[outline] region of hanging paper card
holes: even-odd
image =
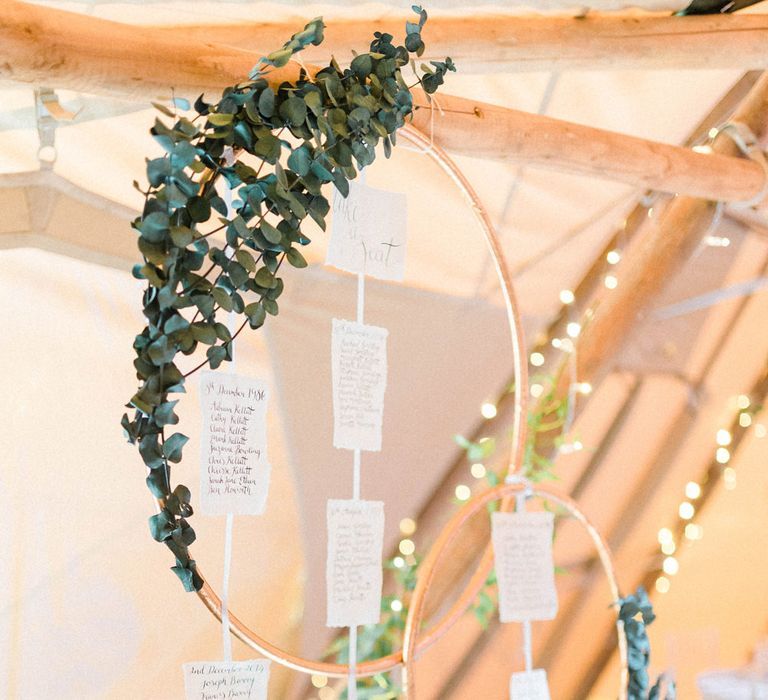
[[[270,471],[266,451],[266,422],[267,390],[264,382],[243,376],[208,371],[201,374],[201,405],[203,422],[201,438],[201,508],[204,513],[212,515],[231,514],[262,514],[265,507],[269,484]]]
[[[382,589],[382,562],[384,515],[383,502],[356,500],[329,500],[327,506],[328,547],[326,572],[327,594],[327,625],[333,627],[345,627],[379,623]]]
[[[191,662],[183,665],[186,700],[227,700],[231,698],[241,700],[267,700],[267,695],[270,667],[270,660],[260,659],[238,662]]]
[[[332,230],[325,263],[345,271],[359,273],[386,280],[401,281],[404,277],[407,230],[407,197],[403,194],[373,189],[362,183],[351,181],[349,194],[345,199],[336,191],[333,202]]]
[[[334,428],[334,446],[338,448],[359,449],[378,452],[381,448],[381,440],[384,396],[387,378],[387,366],[386,343],[389,330],[381,328],[333,318],[332,339],[332,361]]]
[[[528,672],[513,673],[510,682],[510,694],[512,700],[550,700],[546,671],[542,669],[538,669]]]
[[[549,620],[554,618],[557,612],[558,603],[554,580],[554,570],[552,550],[554,515],[549,512],[527,512],[511,513],[493,512],[492,517],[492,537],[499,594],[499,613],[501,622],[519,622],[533,620]]]

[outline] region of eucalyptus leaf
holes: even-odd
[[[286,257],[289,263],[294,267],[299,268],[303,268],[307,267],[307,261],[303,256],[300,251],[295,248],[290,248],[287,252]]]

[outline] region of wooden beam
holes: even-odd
[[[441,16],[429,18],[424,34],[427,47],[423,60],[440,60],[449,55],[464,73],[607,70],[730,69],[768,69],[768,18],[764,15],[712,15],[673,17],[669,15],[616,15],[591,13],[582,18],[559,16],[499,14],[481,14],[473,17]],[[400,37],[408,17],[388,15],[360,20],[333,19],[328,21],[323,45],[306,49],[304,61],[322,63],[330,53],[345,61],[351,49],[362,51],[369,47],[372,27]],[[267,52],[280,45],[295,31],[296,22],[249,23],[179,27],[171,30],[198,41]]]
[[[507,0],[507,6],[522,8],[529,10],[534,7],[539,11],[547,10],[551,11],[556,10],[568,12],[573,12],[575,8],[586,8],[590,10],[603,11],[634,10],[639,9],[649,11],[667,11],[672,12],[680,10],[690,4],[690,0],[595,0],[580,3],[573,0]],[[437,0],[439,6],[441,0]]]
[[[713,215],[713,203],[687,197],[677,197],[660,214],[659,225],[649,227],[644,235],[637,238],[629,247],[615,271],[619,283],[618,288],[609,292],[602,291],[595,295],[591,305],[593,316],[591,320],[587,319],[584,333],[579,340],[578,375],[584,382],[598,378],[605,369],[605,358],[618,351],[627,332],[639,314],[659,292],[683,261],[687,260],[709,226]],[[734,115],[734,120],[743,123],[762,141],[768,134],[768,74],[763,74]],[[728,137],[720,135],[712,145],[715,151],[724,155],[736,154],[736,146]]]
[[[553,170],[621,181],[634,186],[716,200],[730,201],[749,200],[763,190],[765,174],[760,165],[748,159],[732,157],[737,153],[731,148],[728,156],[700,154],[687,149],[442,94],[433,115],[431,108],[416,110],[414,124],[429,134],[434,126],[434,139],[452,153],[520,162]],[[0,43],[5,51],[0,65],[0,78],[90,92],[120,93],[132,97],[169,93],[172,85],[178,93],[187,95],[235,84],[249,73],[255,54],[215,44],[189,43],[182,34],[155,28],[136,27],[9,0],[0,6]],[[293,63],[268,75],[273,84],[297,77],[298,66]],[[417,104],[426,105],[424,94],[416,94]]]
[[[189,95],[216,90],[243,80],[259,56],[244,51],[203,42],[192,45],[181,32],[129,25],[47,7],[32,5],[16,0],[5,0],[0,6],[0,44],[3,48],[0,64],[0,79],[33,84],[50,84],[56,87],[133,98],[146,98],[170,94],[172,86],[179,94]],[[279,80],[283,74],[290,79],[296,70],[275,71],[273,77]]]
[[[443,111],[435,110],[434,118],[426,108],[416,112],[413,123],[428,134],[434,121],[434,138],[444,149],[456,154],[523,163],[530,166],[623,182],[638,188],[685,194],[706,199],[729,201],[750,199],[761,191],[765,182],[765,172],[756,162],[733,158],[737,151],[731,151],[729,156],[700,154],[687,149],[519,111],[456,97],[440,96],[438,102]]]

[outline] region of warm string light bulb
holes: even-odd
[[[659,576],[655,583],[655,587],[658,592],[663,594],[669,592],[671,584],[668,578],[664,576]]]
[[[311,681],[312,685],[316,688],[322,688],[326,686],[328,682],[327,676],[318,674],[313,674],[311,677]]]
[[[671,556],[667,556],[663,562],[662,568],[665,574],[672,576],[676,575],[679,570],[679,562],[675,557]]]
[[[686,538],[691,541],[698,540],[702,539],[703,535],[703,529],[700,525],[693,523],[688,523],[685,527],[684,533]]]
[[[490,402],[484,402],[481,407],[481,414],[484,418],[489,420],[495,418],[497,414],[497,409],[496,405]]]
[[[545,358],[543,354],[539,352],[533,352],[530,356],[530,364],[535,367],[542,367],[545,363]]]
[[[566,327],[566,331],[569,337],[574,339],[578,337],[581,331],[581,325],[577,322],[569,322]]]
[[[455,489],[455,494],[456,498],[460,501],[466,501],[470,498],[471,494],[471,489],[467,485],[463,484],[459,484]]]
[[[752,422],[752,416],[748,413],[742,412],[739,416],[739,425],[743,428],[747,428],[751,426]]]
[[[686,485],[685,490],[685,494],[687,498],[694,500],[700,497],[701,493],[701,488],[699,484],[690,480]]]
[[[565,305],[570,305],[575,301],[575,297],[574,292],[568,289],[565,289],[560,292],[559,297],[560,301]]]
[[[716,441],[719,446],[727,446],[731,444],[732,440],[732,435],[728,430],[724,429],[719,429],[716,434]]]
[[[411,518],[404,518],[400,521],[399,526],[400,532],[405,536],[409,536],[413,534],[416,530],[416,522]]]
[[[483,478],[487,474],[485,466],[481,463],[475,463],[471,465],[470,472],[473,477],[477,479]]]

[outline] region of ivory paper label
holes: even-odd
[[[404,278],[407,229],[407,198],[405,194],[377,190],[355,181],[351,181],[349,195],[345,198],[335,191],[333,203],[332,230],[325,263],[348,272],[361,273],[385,280],[400,281]]]
[[[380,619],[382,588],[382,561],[384,518],[384,503],[379,501],[347,500],[330,500],[327,505],[328,548],[326,573],[327,593],[327,627],[345,627],[378,623]]]
[[[550,700],[546,671],[542,669],[538,669],[528,672],[513,673],[510,682],[510,694],[512,700]]]
[[[270,660],[259,659],[239,662],[191,662],[183,665],[186,700],[267,700],[267,696],[270,666]]]
[[[383,404],[387,378],[387,363],[386,344],[389,330],[381,328],[333,318],[332,329],[332,365],[334,428],[334,447],[341,448],[380,451],[382,438]]]
[[[207,371],[201,374],[201,403],[203,423],[201,438],[201,511],[209,515],[234,514],[262,514],[265,508],[269,485],[270,469],[266,452],[266,411],[268,396],[264,382],[244,376]]]
[[[554,579],[554,568],[552,550],[554,514],[549,512],[527,512],[511,513],[493,512],[492,517],[492,536],[499,595],[499,613],[501,622],[518,622],[534,620],[552,620],[557,613],[558,603]]]

